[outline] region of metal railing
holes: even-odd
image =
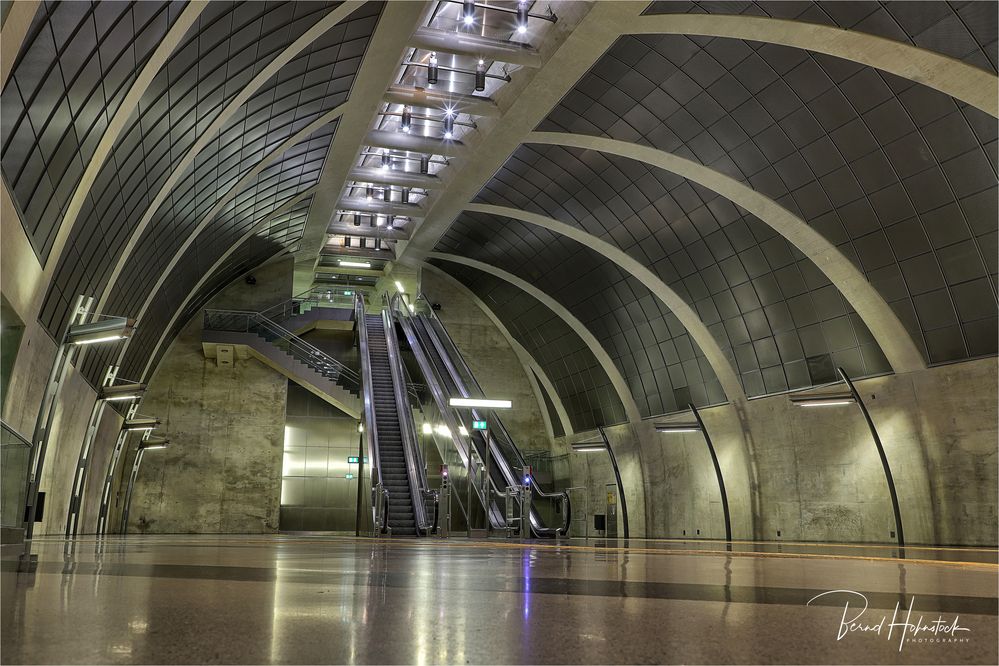
[[[419,449],[408,392],[405,372],[400,353],[393,320],[390,310],[386,308],[381,313],[390,368],[400,431],[403,443],[415,522],[418,534],[421,530],[428,536],[433,528],[433,521],[427,518],[424,498],[429,493],[434,496],[427,480],[425,467]]]
[[[424,318],[428,323],[428,331],[463,397],[484,397],[484,393],[447,330],[436,314],[428,298],[421,291],[409,312],[414,316]],[[526,461],[495,410],[472,409],[472,419],[488,421],[489,425],[487,446],[496,451],[492,458],[496,461],[509,484],[519,485],[522,471],[525,467]],[[567,534],[571,517],[570,499],[566,491],[545,492],[532,474],[531,483],[534,497],[561,504],[562,524],[561,528],[546,528],[542,525],[536,510],[532,508],[531,522],[533,531],[540,535]]]
[[[275,322],[282,322],[293,317],[303,314],[313,309],[320,308],[353,309],[355,298],[360,292],[354,289],[335,287],[324,288],[315,287],[260,312],[261,315]]]
[[[375,534],[389,532],[388,522],[389,494],[381,479],[380,461],[377,436],[377,424],[373,397],[370,393],[370,388],[373,384],[367,330],[364,324],[365,306],[363,295],[357,294],[355,299],[354,308],[357,327],[361,362],[363,418],[363,432],[370,460],[372,522]]]
[[[253,333],[282,350],[322,375],[352,392],[360,392],[360,378],[355,371],[281,326],[261,313],[249,311],[207,309],[204,313],[203,330]]]
[[[0,439],[0,487],[0,527],[19,527],[23,524],[27,485],[27,471],[30,461],[31,443],[5,422],[0,421],[2,432]]]
[[[475,468],[475,461],[478,457],[467,436],[462,434],[464,427],[456,417],[454,410],[448,406],[448,394],[437,378],[432,359],[425,354],[419,332],[414,327],[414,320],[409,317],[410,312],[399,296],[395,295],[391,300],[391,310],[402,326],[418,364],[428,383],[428,387],[432,400],[424,404],[422,410],[432,429],[429,435],[437,447],[442,460],[450,468],[450,481],[454,490],[452,497],[458,509],[465,518],[466,526],[471,524],[473,512],[472,502],[480,504],[488,515],[490,506],[486,499],[486,492],[478,474],[468,471]],[[502,515],[494,515],[489,518],[498,526],[502,526]],[[470,500],[474,494],[476,500]]]

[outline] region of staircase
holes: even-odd
[[[206,310],[204,316],[202,342],[206,357],[219,357],[219,350],[227,346],[244,348],[257,359],[306,388],[322,399],[355,418],[360,416],[360,380],[356,372],[260,313],[240,311]]]
[[[415,518],[398,413],[395,402],[392,376],[383,321],[381,315],[364,315],[364,321],[366,325],[372,381],[372,392],[378,442],[379,469],[383,487],[389,491],[388,525],[392,528],[393,535],[417,535]]]

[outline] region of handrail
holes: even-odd
[[[17,443],[20,444],[29,449],[32,447],[32,443],[6,422],[0,419],[0,427],[3,431],[8,433],[13,436]],[[0,446],[6,445],[5,441],[0,440]]]
[[[370,465],[372,502],[372,518],[375,532],[384,531],[387,515],[388,493],[382,483],[377,441],[377,427],[373,400],[371,395],[373,384],[367,332],[364,319],[365,307],[363,295],[357,294],[355,300],[355,317],[359,338],[362,381],[361,393],[364,419],[363,428],[369,454]],[[385,516],[379,517],[379,492],[386,498]]]
[[[393,321],[390,311],[386,308],[381,313],[392,380],[394,396],[406,462],[415,520],[417,531],[423,530],[428,536],[432,526],[427,520],[425,507],[423,503],[423,492],[429,490],[429,484],[426,477],[425,468],[418,448],[417,439],[412,413],[409,404],[407,386]]]
[[[335,287],[322,288],[314,287],[304,292],[261,311],[264,316],[273,319],[277,313],[283,314],[291,310],[291,316],[301,313],[295,311],[295,304],[312,303],[318,306],[328,303],[334,305],[338,303],[352,309],[355,295],[358,290]]]
[[[425,313],[421,313],[437,325],[428,328],[439,350],[445,346],[450,347],[441,355],[449,358],[445,361],[450,371],[459,371],[455,364],[460,364],[460,372],[455,372],[453,378],[464,397],[471,397],[469,389],[474,389],[480,396],[484,396],[482,389],[454,341],[434,310],[425,294],[421,291],[417,296],[416,302],[423,301],[427,305]],[[498,462],[508,482],[519,483],[519,478],[510,467],[507,455],[512,456],[514,465],[522,470],[526,465],[525,459],[499,417],[494,410],[473,410],[474,418],[481,418],[480,412],[488,411],[487,419],[491,425],[487,445],[498,453],[506,455],[493,456]],[[530,481],[533,493],[539,497],[552,500],[558,497],[563,504],[563,528],[543,528],[532,507],[530,519],[532,529],[540,535],[552,532],[567,534],[569,527],[566,517],[571,514],[570,501],[567,492],[543,492],[532,472]],[[441,340],[439,333],[444,333]],[[470,385],[465,385],[466,378]]]
[[[470,484],[476,496],[486,511],[487,515],[491,515],[492,509],[486,499],[486,491],[479,486],[478,475],[471,473],[470,464],[472,449],[471,443],[461,435],[460,423],[455,419],[454,414],[448,403],[449,396],[445,394],[441,386],[441,380],[437,378],[436,371],[433,364],[425,354],[419,342],[419,337],[412,323],[414,320],[409,318],[409,313],[398,294],[391,299],[390,310],[394,313],[401,312],[399,319],[418,363],[428,383],[431,395],[462,465],[467,472],[466,482]],[[459,507],[464,510],[467,522],[471,520],[471,507],[462,505],[462,498],[456,495]],[[497,520],[497,516],[491,516],[491,520]]]
[[[300,348],[303,352],[317,361],[315,365],[334,372],[337,379],[343,377],[345,383],[359,388],[360,378],[356,372],[344,364],[262,314],[258,312],[238,310],[206,309],[204,313],[204,321],[203,325],[205,330],[212,330],[233,331],[233,326],[219,326],[213,322],[213,318],[226,317],[238,319],[242,318],[246,322],[242,327],[242,332],[250,332],[251,322],[264,329],[268,329],[276,335],[276,339],[288,341],[290,345]]]

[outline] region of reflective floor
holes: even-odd
[[[892,547],[806,544],[732,544],[644,540],[553,543],[375,540],[323,536],[133,537],[96,540],[37,540],[32,547],[39,560],[34,574],[16,572],[21,547],[2,547],[0,657],[3,663],[945,663],[996,663],[999,568],[995,549],[907,549],[903,561]]]

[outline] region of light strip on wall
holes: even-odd
[[[512,408],[512,402],[508,400],[476,399],[472,398],[450,398],[449,405],[453,407],[479,408],[488,409],[507,409]]]

